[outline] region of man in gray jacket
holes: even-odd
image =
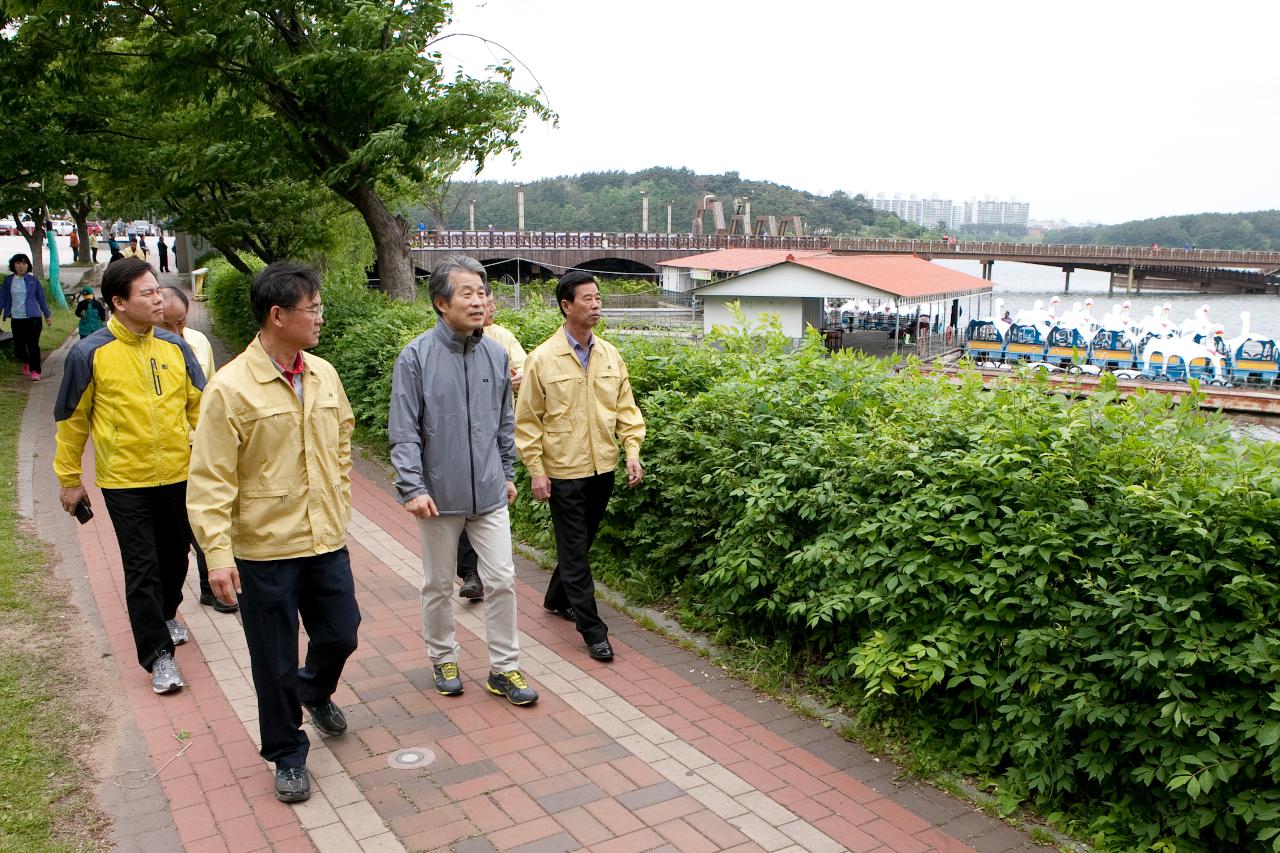
[[[465,529],[478,557],[478,571],[486,593],[483,607],[491,668],[485,689],[518,705],[529,705],[539,697],[519,672],[514,568],[508,507],[516,498],[513,403],[508,357],[502,346],[484,337],[483,328],[487,310],[486,271],[475,259],[453,256],[436,265],[430,278],[430,298],[438,317],[436,326],[407,344],[394,367],[388,429],[399,500],[419,521],[423,547],[424,578],[421,590],[424,632],[439,694],[450,696],[462,694],[451,598],[459,535]]]

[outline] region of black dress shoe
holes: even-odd
[[[282,768],[278,767],[275,772],[275,794],[277,799],[282,802],[289,803],[301,802],[309,799],[311,792],[309,774],[305,767],[297,768]]]
[[[576,622],[576,615],[575,610],[571,607],[566,606],[564,607],[556,608],[546,607],[545,609],[553,613],[570,622]]]
[[[482,600],[484,595],[482,583],[478,576],[478,573],[470,573],[465,578],[458,592],[460,598],[471,600]]]
[[[596,643],[588,644],[588,652],[591,658],[600,661],[609,661],[613,659],[614,653],[609,641],[606,639]]]
[[[347,723],[341,709],[331,700],[325,703],[318,705],[303,704],[310,716],[314,727],[322,733],[331,736],[339,736],[345,733],[347,729]]]
[[[238,604],[226,604],[216,597],[211,593],[201,593],[199,600],[200,604],[204,606],[211,606],[216,612],[223,613],[235,613],[238,609]]]

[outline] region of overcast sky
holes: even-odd
[[[492,160],[481,177],[520,181],[583,172],[667,166],[773,181],[805,190],[963,199],[990,197],[1030,202],[1031,218],[1110,222],[1182,213],[1280,208],[1280,59],[1280,4],[1274,0],[1050,2],[847,0],[635,0],[456,0],[452,32],[481,34],[502,48],[455,36],[439,44],[446,57],[476,75],[498,58],[511,56],[527,67],[516,79],[526,89],[540,83],[560,125],[531,124],[522,137],[520,158]]]

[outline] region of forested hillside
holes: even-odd
[[[1047,232],[1044,239],[1049,243],[1148,246],[1158,243],[1161,247],[1215,249],[1280,250],[1280,209],[1239,213],[1209,213],[1163,217],[1104,226],[1067,228]]]
[[[719,175],[700,175],[688,169],[654,168],[635,173],[619,172],[590,173],[539,180],[525,184],[525,225],[528,230],[584,231],[639,231],[641,227],[641,191],[648,191],[650,202],[649,231],[666,231],[666,203],[673,202],[672,231],[688,234],[698,202],[706,192],[714,193],[725,206],[726,219],[731,216],[734,197],[750,197],[752,217],[800,215],[807,233],[849,236],[918,236],[929,232],[888,213],[872,210],[861,195],[852,196],[840,191],[824,197],[766,181],[744,180],[735,171]],[[476,199],[476,228],[510,230],[516,227],[516,184],[507,182],[450,183],[439,200],[431,191],[418,206],[408,206],[405,213],[415,224],[420,221],[437,228],[462,229],[468,227],[468,201]]]

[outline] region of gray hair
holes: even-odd
[[[429,296],[433,309],[438,314],[442,313],[436,307],[436,298],[443,298],[447,303],[451,302],[454,288],[451,278],[452,274],[459,271],[477,274],[484,284],[486,295],[492,291],[484,266],[478,261],[468,256],[454,255],[443,259],[433,267],[429,281]]]

